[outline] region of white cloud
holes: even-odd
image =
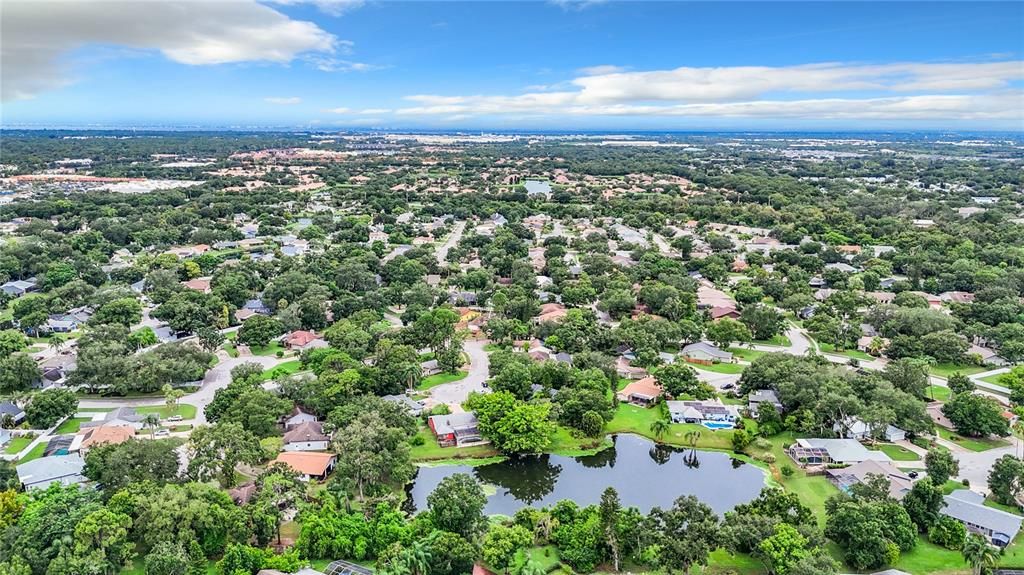
[[[319,70],[326,72],[367,72],[385,68],[386,67],[377,65],[318,55],[310,55],[305,59]]]
[[[296,105],[301,103],[302,99],[299,97],[265,97],[264,101],[271,104],[280,105]]]
[[[310,4],[316,6],[320,11],[333,16],[339,16],[346,12],[359,7],[366,3],[362,0],[268,0],[272,3],[282,5],[289,5]]]
[[[367,109],[359,110],[359,114],[368,115],[373,115],[388,114],[392,112],[392,109],[380,108],[369,108]]]
[[[568,11],[569,10],[582,10],[596,5],[605,4],[608,0],[549,0],[549,3]]]
[[[330,53],[343,44],[336,37],[310,22],[293,20],[269,7],[252,0],[226,0],[214,2],[179,0],[140,1],[136,0],[5,0],[0,6],[0,58],[3,62],[1,82],[3,100],[30,98],[41,92],[65,86],[74,80],[66,56],[82,46],[99,45],[158,51],[171,60],[188,65],[208,65],[256,61],[286,63],[301,54],[312,52]]]
[[[636,72],[585,69],[563,89],[556,91],[530,91],[516,95],[478,95],[448,96],[424,94],[404,98],[415,105],[395,110],[396,114],[411,116],[498,115],[657,116],[852,119],[977,119],[1024,120],[1024,92],[1015,86],[1024,78],[1024,61],[969,63],[902,63],[875,65],[829,63],[782,67],[677,68],[673,70]]]
[[[337,107],[333,108],[324,110],[324,112],[328,113],[337,114],[347,114],[352,112],[351,108],[343,107]]]
[[[596,66],[586,67],[579,69],[580,73],[587,76],[594,75],[603,75],[607,74],[620,73],[625,71],[625,68],[613,65],[598,65]]]

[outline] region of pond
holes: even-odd
[[[427,497],[445,477],[458,473],[467,473],[482,482],[489,497],[485,509],[486,514],[511,515],[524,506],[543,507],[570,498],[582,506],[599,503],[602,492],[609,486],[617,489],[623,506],[635,506],[644,514],[654,507],[670,508],[675,498],[692,494],[721,514],[756,497],[765,484],[766,475],[760,468],[731,457],[725,453],[676,448],[657,444],[634,434],[612,436],[613,446],[591,456],[569,457],[548,454],[507,459],[502,462],[478,466],[456,465],[421,467],[407,489],[406,509],[411,512],[425,509]]]
[[[550,183],[546,181],[536,180],[525,180],[523,183],[528,195],[542,194],[549,195],[552,191]]]

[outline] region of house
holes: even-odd
[[[242,309],[248,310],[260,315],[271,315],[272,311],[263,301],[262,299],[257,298],[248,300],[243,304]]]
[[[784,407],[781,403],[775,391],[770,389],[760,389],[750,393],[748,397],[748,410],[753,414],[757,414],[761,405],[766,404],[774,406],[776,410],[780,414],[784,412]]]
[[[846,492],[854,485],[865,482],[872,475],[880,475],[889,480],[889,495],[897,500],[901,500],[912,487],[913,479],[890,462],[868,460],[848,467],[830,469],[826,470],[826,476],[839,489]]]
[[[929,228],[935,225],[935,221],[931,219],[914,219],[912,222],[913,226],[919,228]]]
[[[286,432],[283,437],[283,449],[286,451],[326,451],[329,445],[330,439],[324,432],[322,424],[314,421],[312,422],[305,422],[295,426]]]
[[[0,422],[9,417],[10,417],[15,426],[20,425],[25,420],[26,416],[25,412],[15,404],[9,401],[0,402]]]
[[[715,306],[710,310],[709,315],[711,320],[716,321],[725,318],[729,318],[737,320],[740,318],[740,313],[732,306]]]
[[[564,319],[567,315],[567,311],[565,307],[560,304],[554,303],[546,303],[540,307],[540,313],[536,318],[536,323],[556,322]]]
[[[442,373],[443,369],[439,365],[437,360],[432,359],[421,363],[421,370],[424,377],[428,377]]]
[[[80,427],[82,429],[105,426],[113,427],[118,426],[130,427],[136,430],[142,429],[144,423],[145,417],[137,413],[135,409],[131,407],[120,407],[104,414],[102,418],[95,420],[82,423]]]
[[[37,279],[33,278],[29,278],[25,280],[12,280],[0,285],[0,288],[6,295],[11,296],[18,297],[38,289]]]
[[[476,305],[478,299],[476,293],[467,291],[457,291],[449,294],[448,301],[453,305]]]
[[[1009,362],[995,351],[987,347],[975,345],[971,345],[967,352],[967,355],[976,355],[980,357],[982,363],[987,365],[1002,366],[1009,365]]]
[[[721,362],[731,362],[733,359],[733,354],[722,350],[713,344],[701,341],[690,344],[682,348],[680,355],[688,362],[706,365]]]
[[[948,291],[939,294],[939,299],[945,303],[954,303],[965,304],[972,303],[975,298],[975,294],[969,292],[959,291]]]
[[[476,416],[471,413],[464,412],[444,415],[433,415],[428,420],[428,425],[437,439],[438,444],[442,447],[461,447],[468,444],[481,442],[483,439],[478,429],[478,422]]]
[[[414,400],[405,394],[401,394],[397,395],[386,395],[381,398],[386,401],[404,406],[409,414],[414,417],[419,417],[424,409],[423,401]]]
[[[283,451],[270,464],[283,463],[298,473],[303,481],[309,481],[313,479],[323,480],[334,469],[336,462],[336,455],[331,453],[304,451]]]
[[[663,393],[663,389],[657,383],[654,377],[649,376],[638,380],[630,382],[621,390],[616,393],[619,400],[646,407],[652,405]]]
[[[834,423],[833,430],[842,437],[860,440],[869,439],[873,437],[872,429],[864,422],[858,418],[851,417],[843,421]],[[884,439],[890,442],[903,441],[906,437],[906,431],[888,424],[883,434]]]
[[[671,419],[674,423],[685,423],[698,424],[706,421],[719,422],[734,422],[741,419],[736,406],[725,405],[718,401],[667,401],[666,405]]]
[[[302,424],[317,421],[317,417],[314,415],[306,412],[298,407],[294,407],[288,418],[284,422],[284,426],[285,430],[289,430]]]
[[[857,268],[845,263],[840,262],[838,263],[830,263],[825,265],[825,269],[830,270],[835,270],[844,273],[853,273],[857,271]]]
[[[26,491],[32,489],[44,489],[51,484],[56,483],[63,485],[70,485],[86,482],[87,478],[83,474],[85,463],[81,455],[77,454],[68,455],[44,457],[17,465],[16,470],[19,480]]]
[[[857,349],[865,353],[877,353],[882,351],[889,345],[890,341],[888,338],[882,338],[875,336],[865,335],[857,339]]]
[[[69,452],[79,451],[83,454],[93,447],[102,444],[119,444],[130,440],[136,436],[136,430],[133,426],[115,425],[100,425],[100,426],[84,428],[76,435],[69,448]]]
[[[1014,540],[1021,527],[1023,517],[984,505],[985,496],[967,489],[958,489],[944,497],[945,505],[938,513],[957,520],[964,524],[968,531],[982,535],[991,543],[999,547],[1004,547]]]
[[[630,380],[636,380],[647,376],[648,374],[647,370],[641,367],[630,365],[629,360],[623,357],[619,357],[616,362],[616,370],[619,377]]]
[[[787,449],[787,453],[802,467],[827,465],[832,463],[852,465],[863,461],[872,460],[891,462],[890,458],[881,451],[870,451],[855,439],[835,439],[807,438],[799,439]]]
[[[243,505],[249,503],[258,490],[254,482],[250,482],[229,490],[228,494],[236,505]]]
[[[196,278],[183,282],[182,285],[186,288],[206,294],[211,293],[211,277],[199,277],[201,278]]]
[[[287,349],[295,351],[303,351],[310,349],[328,347],[328,343],[314,332],[302,330],[296,330],[284,336],[283,343]]]
[[[77,356],[73,354],[64,355],[60,354],[49,358],[38,364],[38,366],[43,375],[42,382],[42,387],[47,387],[64,383],[69,375],[77,368]]]

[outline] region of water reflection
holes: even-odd
[[[616,488],[624,505],[637,507],[645,513],[654,506],[667,507],[680,495],[695,495],[720,514],[754,498],[764,484],[765,476],[763,470],[719,452],[708,452],[657,445],[643,437],[622,435],[614,438],[613,447],[591,456],[569,457],[554,455],[525,456],[479,467],[459,466],[422,467],[407,488],[406,508],[411,512],[425,509],[427,496],[444,477],[457,473],[466,473],[495,488],[485,507],[485,513],[511,515],[524,506],[547,506],[563,499],[571,499],[581,505],[598,504],[602,490],[610,486]]]

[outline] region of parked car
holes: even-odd
[[[180,415],[173,415],[175,416],[168,417],[165,421],[171,422],[175,422],[182,421],[183,417]]]
[[[154,436],[158,437],[162,437],[169,436],[170,434],[170,430],[166,429],[160,429],[155,432]]]

